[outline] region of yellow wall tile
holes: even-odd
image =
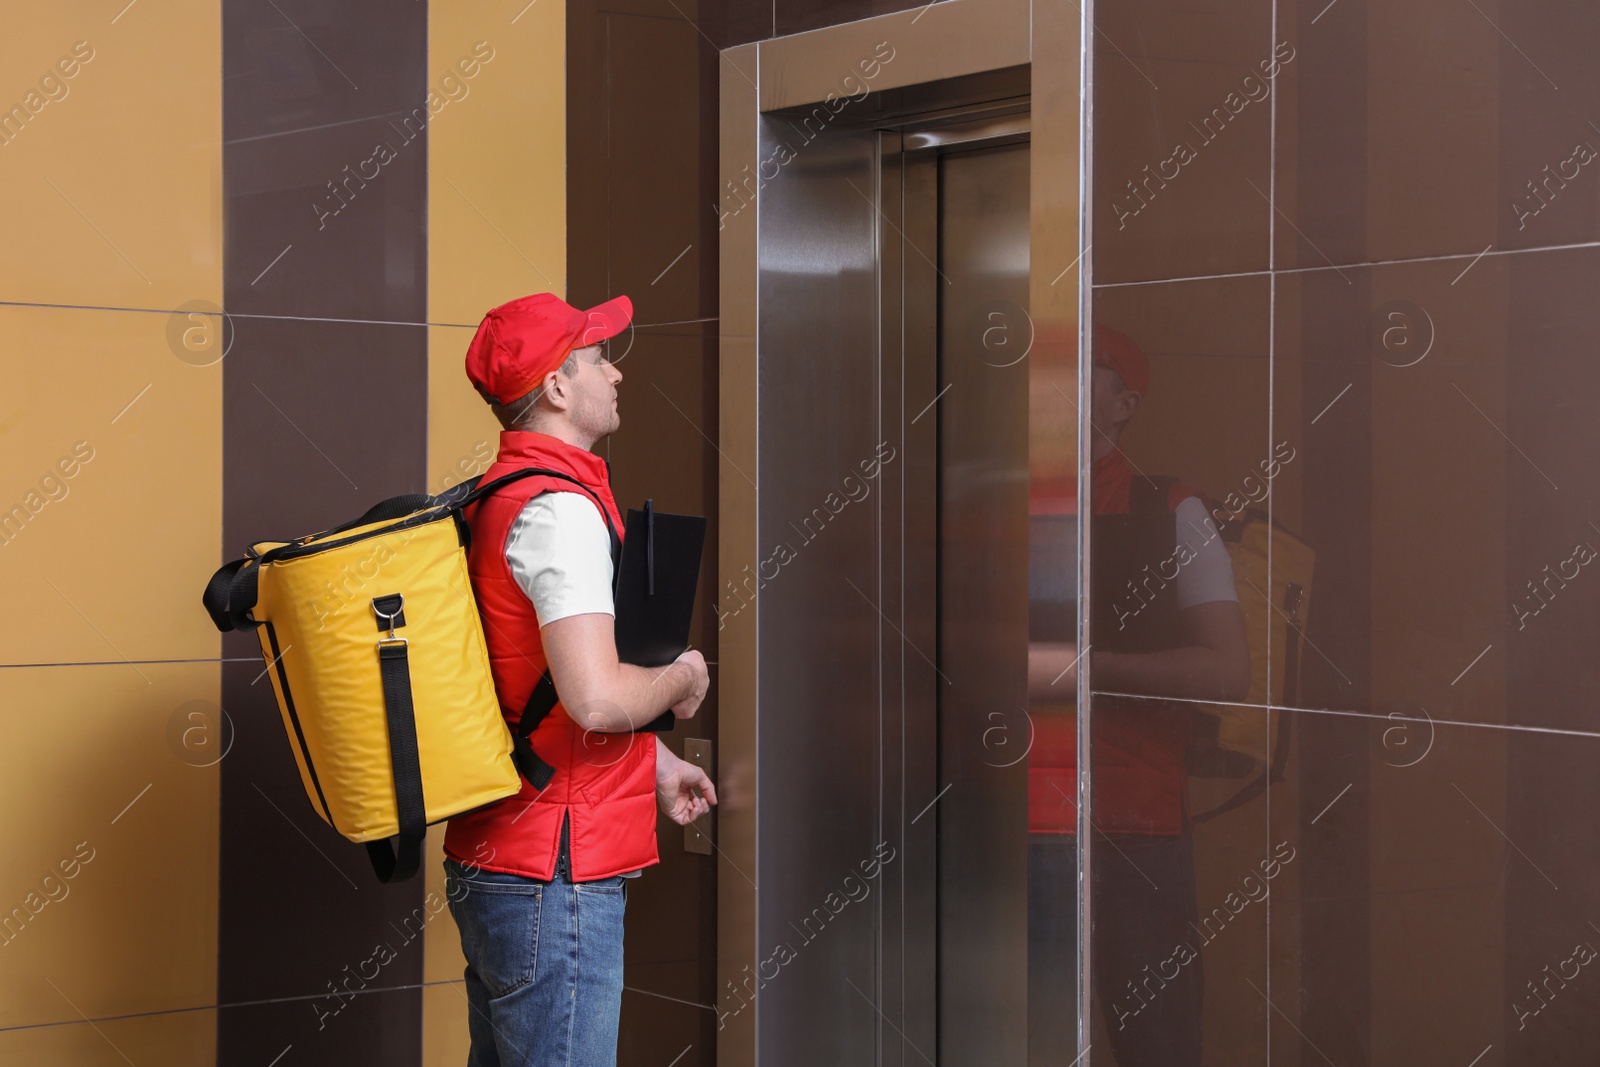
[[[447,910],[438,913],[427,925],[425,947],[428,956],[425,961],[423,979],[425,983],[448,981],[462,982],[465,959],[460,949],[458,930]],[[444,826],[430,829],[424,862],[425,886],[424,896],[446,901],[444,870]]]
[[[474,334],[474,328],[429,327],[428,388],[429,399],[427,483],[428,491],[437,493],[482,473],[492,463],[497,450],[500,427],[490,409],[469,382],[464,369],[465,352]]]
[[[464,984],[459,978],[446,984],[425,987],[423,991],[424,1022],[422,1060],[423,1067],[455,1067],[465,1061],[470,1049],[468,1010]]]
[[[482,3],[432,4],[429,15],[430,87],[449,101],[432,121],[429,137],[429,323],[448,324],[429,327],[428,489],[436,492],[485,470],[498,446],[499,424],[466,379],[462,361],[477,324],[491,307],[534,291],[566,292],[565,114],[565,5],[546,0],[527,4]],[[459,1063],[467,1051],[467,1006],[460,981],[463,964],[457,929],[447,913],[427,926],[425,945],[427,980],[449,983],[424,989],[424,1063]],[[429,891],[443,894],[441,834],[432,834],[427,874]]]
[[[218,888],[219,767],[215,761],[221,664],[215,663],[0,668],[0,708],[5,712],[7,745],[0,746],[0,810],[8,813],[5,865],[0,870],[0,1028],[25,1026],[145,1012],[204,1007],[215,1004]],[[2,1062],[35,1062],[0,1056]]]
[[[468,1009],[463,974],[465,959],[460,948],[458,929],[447,907],[427,924],[424,937],[423,1039],[422,1060],[423,1067],[455,1067],[466,1060],[470,1047]],[[425,896],[446,900],[443,867],[444,827],[430,830],[427,842],[427,854],[424,861],[426,882]]]
[[[220,642],[199,608],[200,587],[221,556],[221,373],[204,352],[173,353],[168,314],[0,306],[0,354],[7,371],[0,407],[0,659],[6,663],[113,661],[116,665],[0,668],[0,708],[8,742],[0,752],[0,809],[12,813],[0,893],[0,1062],[42,1065],[209,1064],[215,1062],[219,775],[198,735],[218,721],[219,663],[122,665],[121,659],[215,658]],[[222,301],[220,5],[95,1],[19,10],[0,41],[0,191],[10,209],[0,266],[0,301],[158,309]],[[174,337],[197,325],[217,331],[218,321],[180,319]]]
[[[0,301],[171,309],[191,299],[221,300],[221,57],[219,4],[138,3],[124,9],[125,0],[30,6],[0,34],[0,200],[8,206],[5,254],[0,257]],[[67,79],[55,65],[64,57],[77,63]]]
[[[564,295],[566,278],[565,117],[565,5],[546,0],[523,7],[520,3],[454,3],[429,6],[430,89],[454,95],[429,126],[429,322],[476,325],[488,309],[515,297],[545,290]],[[478,65],[474,77],[464,77],[455,65],[464,59],[471,70],[475,47],[492,58]]]
[[[221,365],[198,366],[177,357],[168,343],[172,317],[162,313],[0,306],[0,357],[6,362],[6,390],[0,394],[0,603],[0,661],[7,663],[85,662],[216,657],[220,639],[199,604],[204,583],[221,560]]]
[[[126,1067],[130,1062],[137,1065],[158,1064],[162,1067],[214,1067],[216,1060],[216,1010],[210,1009],[95,1022],[92,1027],[88,1022],[4,1032],[0,1032],[0,1063],[44,1067]]]

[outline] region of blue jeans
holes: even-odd
[[[619,876],[575,885],[563,871],[549,882],[464,865],[445,859],[447,901],[459,929],[466,962],[465,977],[471,1044],[468,1067],[615,1067],[623,967],[623,923],[626,879]]]

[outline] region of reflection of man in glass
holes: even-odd
[[[1097,323],[1093,346],[1091,502],[1094,587],[1090,661],[1095,692],[1226,701],[1243,700],[1250,689],[1250,657],[1229,556],[1201,494],[1180,483],[1160,483],[1135,470],[1117,443],[1149,389],[1149,364],[1130,339]],[[1102,836],[1094,870],[1095,989],[1118,1067],[1200,1067],[1201,961],[1195,932],[1196,892],[1186,784],[1186,755],[1194,730],[1194,708],[1172,699],[1095,698],[1092,825]],[[1063,568],[1075,568],[1076,478],[1036,476],[1030,496],[1030,627],[1029,694],[1035,737],[1029,760],[1030,1065],[1068,1064],[1076,1054],[1074,1027],[1076,924],[1076,714],[1075,585]]]

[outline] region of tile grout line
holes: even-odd
[[[1140,701],[1175,701],[1185,704],[1231,708],[1245,708],[1267,712],[1286,712],[1300,714],[1337,716],[1388,722],[1395,722],[1393,714],[1382,714],[1345,709],[1321,708],[1189,698],[1177,698],[1116,691],[1095,690],[1093,695]],[[1526,724],[1481,722],[1425,717],[1411,717],[1403,721],[1428,722],[1436,726],[1449,726],[1576,737],[1600,740],[1600,731],[1588,731]]]
[[[318,993],[172,1008],[105,1016],[90,1017],[85,1020],[66,1019],[55,1021],[0,1027],[0,1033],[80,1025],[84,1022],[113,1022],[151,1017],[259,1006],[324,999],[330,995],[325,991]],[[462,979],[443,979],[394,986],[368,987],[350,992],[350,996],[379,994],[462,984]]]
[[[1400,266],[1488,257],[1533,254],[1600,248],[1600,240],[1494,251],[1464,252],[1345,263],[1283,268],[1270,267],[1264,270],[1251,270],[1095,283],[1094,288],[1103,289],[1255,277],[1272,278],[1288,275],[1328,271],[1377,269],[1381,267]]]
[[[97,666],[121,666],[131,664],[153,665],[242,662],[259,662],[259,657],[209,657],[190,659],[159,659],[137,660],[96,661],[31,662],[27,663],[0,663],[0,669],[18,669]]]
[[[207,316],[293,322],[315,322],[383,326],[397,326],[458,329],[476,329],[477,324],[420,320],[386,320],[323,316],[259,313],[220,309],[216,311],[196,311],[188,313]],[[0,300],[0,307],[25,307],[62,310],[84,310],[141,314],[173,315],[177,309],[130,306],[92,305],[30,301]],[[719,316],[632,324],[635,330],[659,329],[671,326],[708,324],[720,322]]]
[[[1104,289],[1255,277],[1271,277],[1345,269],[1358,270],[1436,262],[1571,251],[1600,248],[1600,240],[1571,243],[1453,253],[1307,266],[1175,276],[1160,278],[1091,283],[1093,289]],[[230,317],[275,320],[472,329],[477,324],[444,322],[390,320],[236,312],[224,311],[203,314],[225,314]],[[175,309],[53,303],[38,301],[0,300],[0,307],[30,307],[171,315]],[[717,322],[721,317],[705,318],[635,325],[639,329]]]

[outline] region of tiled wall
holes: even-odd
[[[0,269],[0,344],[9,388],[0,394],[0,636],[0,712],[7,730],[0,789],[8,819],[0,960],[0,1063],[58,1063],[459,1063],[467,1048],[459,946],[447,912],[428,921],[420,938],[398,932],[442,890],[436,830],[425,876],[402,886],[378,886],[361,851],[315,818],[296,775],[254,641],[217,635],[198,604],[206,577],[250,542],[322,529],[389,495],[443,487],[481,472],[492,457],[499,428],[460,370],[470,332],[488,307],[531,291],[566,291],[564,12],[561,4],[338,5],[258,0],[170,5],[119,1],[28,8],[10,18],[0,49],[8,111],[0,119],[0,184],[11,207]],[[386,941],[398,956],[354,998],[328,994]]]
[[[5,113],[0,116],[0,187],[9,210],[0,271],[0,352],[7,386],[0,393],[0,662],[0,803],[7,826],[0,889],[0,1062],[22,1064],[213,1063],[215,1051],[219,765],[227,734],[221,718],[219,643],[197,599],[221,552],[222,322],[213,315],[223,296],[220,12],[214,6],[107,3],[39,6],[9,15],[0,48]]]
[[[1287,780],[1265,797],[1195,831],[1200,908],[1219,900],[1280,840],[1299,854],[1268,898],[1204,950],[1206,1061],[1576,1063],[1600,1043],[1593,983],[1528,988],[1596,939],[1594,850],[1595,817],[1594,606],[1573,546],[1594,545],[1594,415],[1600,396],[1593,367],[1596,186],[1580,158],[1600,142],[1588,119],[1596,74],[1588,61],[1600,24],[1589,10],[1354,0],[1200,5],[1141,0],[1097,6],[1094,277],[1096,318],[1130,334],[1152,360],[1152,386],[1123,443],[1141,471],[1175,474],[1217,496],[1239,491],[1284,441],[1295,455],[1270,482],[1273,519],[1317,551],[1301,692],[1270,716],[1295,739]],[[1108,946],[1097,962],[1103,998],[1140,968]]]
[[[621,500],[711,514],[716,494],[714,147],[717,46],[768,37],[918,4],[572,4],[523,3],[88,0],[15,13],[0,38],[0,187],[11,209],[0,267],[0,717],[0,809],[9,815],[0,899],[0,1063],[271,1063],[459,1063],[466,1043],[456,932],[441,915],[361,997],[330,1002],[325,989],[440,889],[436,832],[425,880],[386,888],[306,804],[251,642],[217,637],[197,605],[204,578],[249,542],[341,522],[378,498],[477,474],[497,429],[460,374],[460,355],[481,312],[508,297],[552,289],[582,304],[627,291],[640,309],[624,383],[628,422],[611,446]],[[1151,356],[1156,386],[1125,443],[1138,465],[1226,494],[1284,439],[1300,455],[1273,484],[1273,516],[1319,552],[1304,688],[1289,709],[1296,749],[1288,782],[1195,835],[1203,903],[1281,838],[1302,846],[1298,863],[1207,957],[1208,1061],[1369,1062],[1575,1062],[1598,1042],[1594,996],[1575,980],[1537,1002],[1527,988],[1594,934],[1593,601],[1582,579],[1547,579],[1594,531],[1594,230],[1600,206],[1574,145],[1593,145],[1593,13],[1325,0],[1189,5],[1140,0],[1097,6],[1095,315],[1131,334]],[[664,867],[634,908],[623,1055],[630,1062],[712,1062],[714,864],[663,839]],[[1226,97],[1287,41],[1266,97],[1232,108]],[[1195,149],[1174,180],[1144,182],[1180,140]],[[711,705],[693,735],[716,736]]]

